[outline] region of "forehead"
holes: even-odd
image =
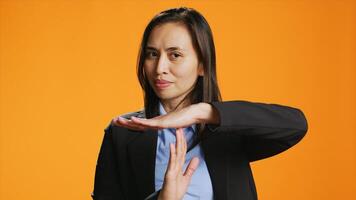
[[[165,23],[157,26],[153,29],[149,37],[148,41],[147,46],[153,47],[157,49],[165,49],[171,47],[178,47],[184,50],[189,50],[193,49],[192,42],[189,30],[188,29],[184,24],[180,23],[172,22],[168,22],[170,23]]]

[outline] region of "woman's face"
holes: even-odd
[[[152,31],[148,39],[144,66],[144,70],[150,84],[158,97],[162,100],[171,101],[171,100],[179,102],[193,88],[198,75],[203,75],[203,69],[201,65],[199,65],[197,53],[193,47],[191,36],[186,26],[180,23],[168,22],[155,27]]]

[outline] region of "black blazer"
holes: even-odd
[[[221,120],[219,125],[208,125],[204,133],[209,135],[201,143],[213,187],[214,200],[258,200],[252,172],[249,163],[281,153],[299,142],[307,132],[308,127],[306,119],[302,111],[296,108],[275,104],[259,103],[239,100],[235,101],[215,102],[209,103],[217,109]],[[144,132],[135,131],[110,124],[105,130],[96,167],[94,186],[92,198],[96,200],[143,200],[155,191],[154,177],[157,136],[157,130],[148,130]]]

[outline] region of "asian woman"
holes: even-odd
[[[257,194],[250,163],[279,154],[298,143],[306,134],[308,127],[305,116],[300,109],[283,105],[242,100],[222,101],[216,75],[216,63],[215,50],[212,32],[206,20],[199,12],[191,8],[181,7],[163,11],[155,16],[149,23],[144,32],[138,57],[137,70],[138,79],[144,93],[144,109],[121,115],[112,120],[106,128],[96,167],[94,189],[92,196],[94,200],[138,200],[149,199],[172,200],[191,200],[195,199],[212,200],[257,200]]]

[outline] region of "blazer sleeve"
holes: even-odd
[[[91,196],[93,200],[125,200],[122,194],[122,190],[119,184],[119,176],[117,166],[118,168],[118,161],[114,149],[112,129],[111,123],[104,131],[104,135],[103,140],[101,145],[97,162],[96,167],[94,184],[94,188]]]
[[[300,141],[305,135],[308,129],[308,125],[305,116],[301,110],[296,108],[275,104],[271,104],[239,100],[237,101],[213,102],[210,103],[218,112],[220,119],[220,124],[216,125],[208,124],[207,127],[213,132],[225,131],[234,134],[240,134],[243,141],[243,148],[250,162],[273,156],[288,149]]]

